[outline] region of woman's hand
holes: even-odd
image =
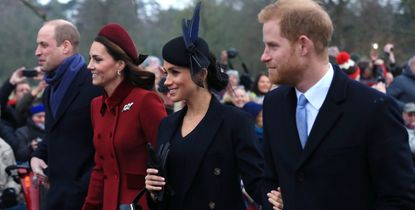
[[[283,207],[283,202],[280,187],[279,189],[279,186],[277,190],[273,190],[267,194],[268,198],[268,201],[273,205],[273,209],[277,210],[281,210]]]
[[[147,190],[151,192],[158,191],[162,190],[166,183],[165,182],[165,178],[157,175],[158,174],[158,170],[153,168],[148,168],[146,172],[147,172],[147,174],[145,178],[145,186]]]

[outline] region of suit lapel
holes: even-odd
[[[346,76],[339,72],[338,68],[334,66],[334,76],[329,90],[326,98],[318,114],[314,123],[301,157],[298,163],[297,168],[301,167],[304,163],[316,149],[323,140],[329,131],[334,127],[336,123],[343,113],[343,108],[341,104],[346,98],[346,93],[347,89],[348,79]]]
[[[289,103],[284,103],[284,109],[282,113],[284,115],[282,119],[286,119],[286,122],[283,122],[284,126],[284,127],[283,131],[287,131],[289,132],[284,132],[288,136],[285,136],[281,139],[284,141],[282,145],[288,145],[289,149],[290,150],[286,150],[290,152],[294,151],[294,155],[292,157],[298,158],[302,152],[302,148],[300,142],[295,119],[297,98],[296,97],[295,90],[296,89],[292,88],[286,93],[286,99]],[[276,119],[280,116],[275,116]]]
[[[50,105],[50,99],[51,87],[49,86],[47,86],[44,92],[43,101],[45,108],[45,114],[46,112],[45,121],[45,129],[50,129],[50,125],[54,124],[54,120],[52,112]]]

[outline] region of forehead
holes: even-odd
[[[280,35],[280,21],[277,19],[271,19],[263,24],[263,29],[264,35],[267,34]]]
[[[21,84],[17,84],[16,89],[29,89],[30,88],[29,84],[25,83],[19,83]]]
[[[37,40],[38,38],[38,42],[43,41],[49,41],[54,40],[55,35],[55,31],[53,26],[49,25],[45,25],[39,30]]]
[[[268,81],[269,80],[268,76],[265,75],[261,75],[259,79],[259,81]]]
[[[94,41],[91,46],[90,51],[90,53],[91,57],[93,55],[99,55],[104,56],[109,55],[109,54],[106,49],[106,47],[102,44],[98,42]]]
[[[177,70],[188,70],[190,73],[190,69],[189,68],[176,65],[173,64],[165,60],[163,60],[163,68],[164,70],[168,70],[173,68]]]

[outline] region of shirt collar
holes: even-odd
[[[329,69],[321,79],[307,91],[303,93],[296,89],[297,101],[300,95],[301,94],[305,94],[304,95],[308,101],[315,109],[319,110],[321,107],[326,97],[332,81],[333,79],[334,74],[334,70],[331,64],[329,64]]]
[[[108,110],[114,111],[115,106],[119,105],[131,91],[134,87],[132,84],[124,80],[124,81],[119,84],[111,96],[108,96],[104,91],[101,109],[101,114],[103,114],[107,108]]]

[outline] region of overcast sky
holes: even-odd
[[[166,9],[172,7],[180,9],[185,7],[191,0],[155,0],[160,4],[162,9]],[[45,4],[49,2],[51,0],[39,0],[40,3]],[[58,0],[61,2],[68,2],[68,0]]]

